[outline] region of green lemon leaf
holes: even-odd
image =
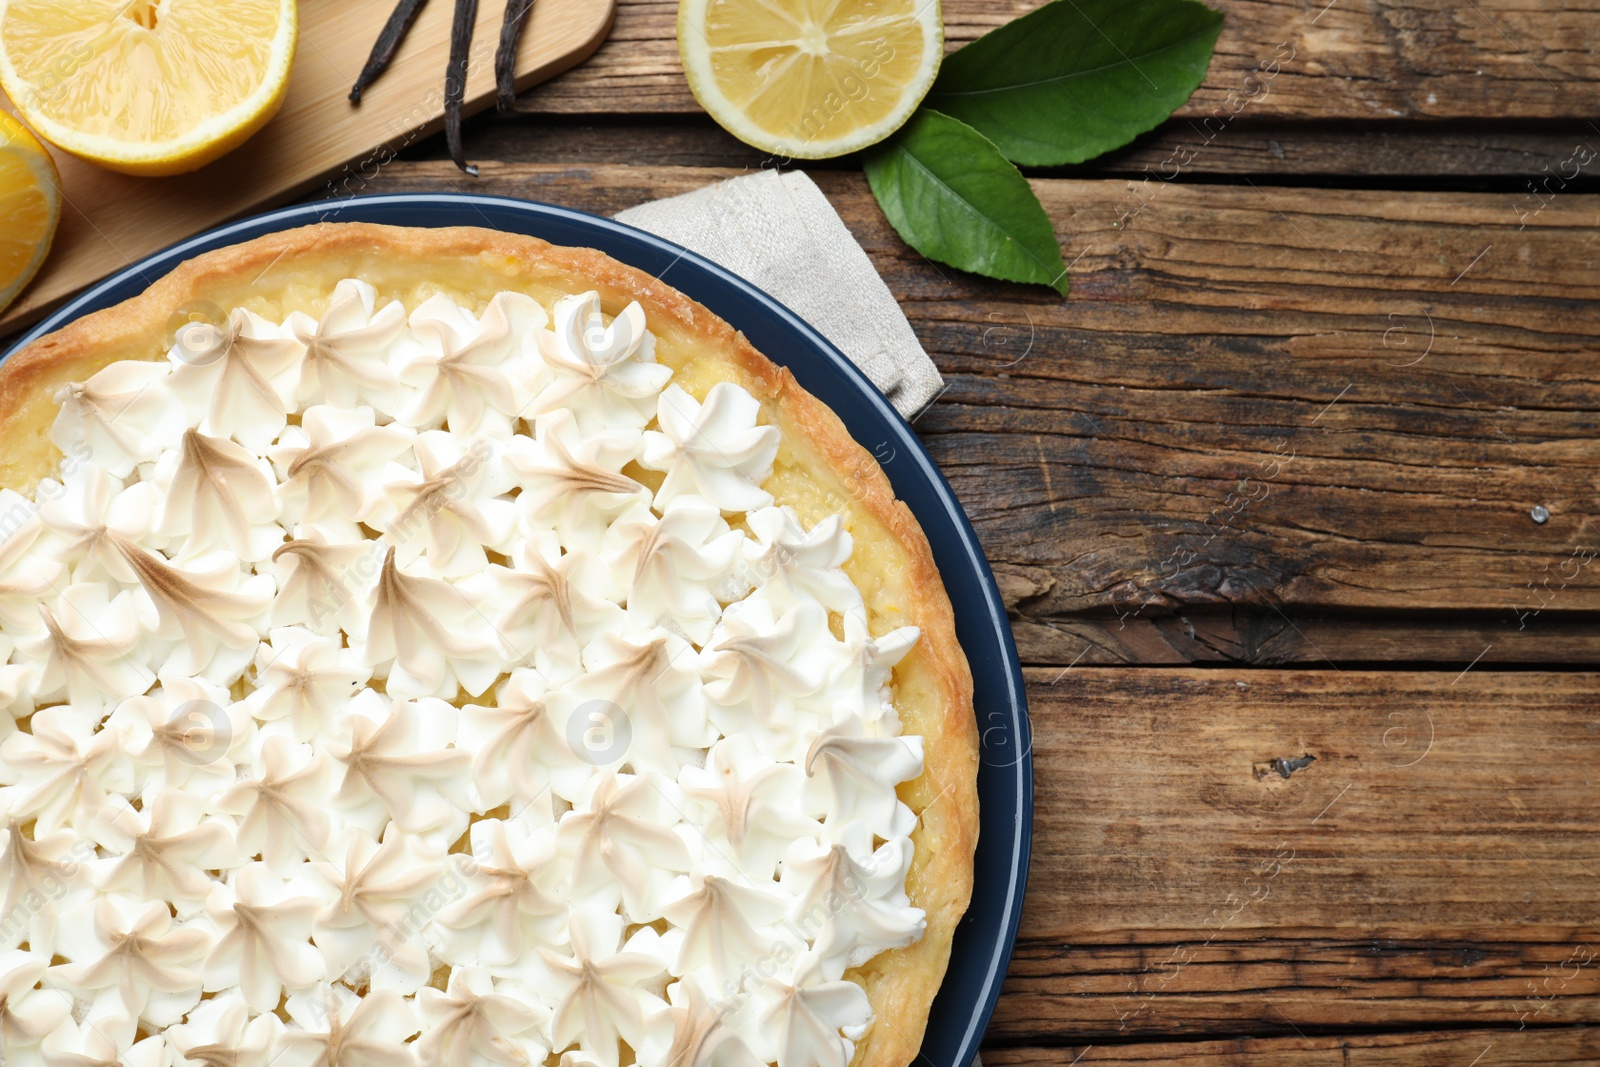
[[[1082,162],[1123,145],[1162,122],[1191,96],[1204,78],[1223,20],[1222,14],[1192,0],[1054,0],[968,44],[945,59],[926,105],[963,121],[988,137],[1008,159],[1026,165],[1058,165]]]
[[[929,258],[995,279],[1046,284],[1066,295],[1068,288],[1066,270],[1051,222],[1025,178],[990,141],[964,123],[923,107],[897,133],[867,154],[864,165],[870,187],[892,225],[907,243]]]

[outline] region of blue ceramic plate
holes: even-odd
[[[758,350],[790,369],[802,386],[829,404],[861,444],[874,454],[926,533],[954,607],[958,636],[973,669],[981,758],[978,782],[982,818],[971,907],[957,932],[947,977],[933,1005],[920,1060],[937,1067],[969,1067],[993,1010],[1016,936],[1028,869],[1032,816],[1031,738],[1019,665],[1002,603],[991,572],[965,514],[922,444],[880,392],[823,336],[767,294],[706,259],[652,235],[605,218],[539,203],[462,194],[398,194],[292,206],[216,228],[144,259],[91,288],[37,325],[12,350],[83,315],[131,298],[190,256],[318,221],[356,221],[407,226],[473,225],[536,236],[556,244],[593,247],[659,278],[710,308],[746,335]]]

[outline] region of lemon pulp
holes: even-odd
[[[40,267],[53,239],[60,213],[59,177],[46,149],[19,122],[0,111],[0,311],[9,305]]]
[[[886,137],[905,122],[931,86],[943,49],[937,0],[684,0],[680,7],[678,37],[687,77],[697,98],[719,122],[746,142],[789,157],[822,158],[860,149]]]
[[[241,142],[270,118],[282,102],[292,61],[297,21],[294,0],[0,0],[0,79],[20,114],[48,140],[89,160],[132,173],[173,173],[202,165]]]

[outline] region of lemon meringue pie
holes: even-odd
[[[831,411],[707,310],[664,284],[595,252],[492,231],[336,224],[280,233],[191,260],[138,297],[39,339],[0,367],[0,798],[0,1027],[7,1064],[547,1064],[553,1067],[904,1067],[916,1054],[972,884],[977,749],[970,676],[925,537],[878,467]]]

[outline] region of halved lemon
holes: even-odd
[[[59,175],[49,153],[25,127],[8,114],[0,111],[0,310],[4,310],[38,271],[51,245],[60,217]]]
[[[164,175],[193,170],[235,148],[270,119],[284,100],[295,47],[297,23],[296,0],[0,0],[0,83],[22,117],[48,141],[86,160],[129,174]]]
[[[681,0],[677,32],[680,53],[691,90],[704,108],[725,128],[745,142],[778,155],[809,159],[833,157],[864,148],[889,136],[906,121],[930,89],[942,58],[943,34],[938,0]]]

